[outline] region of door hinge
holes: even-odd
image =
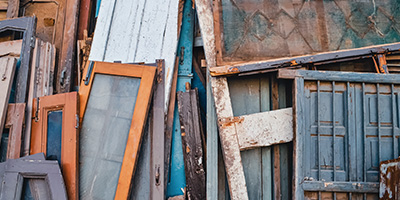
[[[78,114],[76,114],[76,124],[75,128],[78,129],[80,124],[79,123],[79,119],[80,121]]]
[[[94,64],[94,62],[92,61],[90,61],[88,70],[86,76],[84,80],[84,84],[87,85],[88,85],[90,80]]]
[[[40,100],[38,96],[36,99],[36,104],[37,104],[35,113],[34,118],[35,122],[38,122],[39,118],[39,115],[38,117],[39,113],[39,108],[40,110],[39,105],[39,100]]]

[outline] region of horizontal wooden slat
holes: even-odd
[[[0,1],[0,11],[7,11],[8,5],[8,1]]]
[[[313,181],[307,181],[303,182],[302,187],[304,191],[327,192],[343,192],[362,193],[378,193],[379,189],[379,183],[377,182],[333,182]]]
[[[286,143],[293,140],[293,112],[292,108],[283,109],[259,113],[241,116],[239,118],[235,123],[238,140],[239,142],[240,150],[250,149],[253,148],[270,146],[274,144]]]
[[[391,74],[385,74],[367,73],[345,72],[322,71],[302,70],[297,70],[279,69],[278,72],[278,78],[283,79],[293,79],[296,77],[302,77],[306,80],[334,81],[353,82],[358,82],[379,83],[389,83],[400,84],[400,76]]]
[[[0,56],[4,56],[7,55],[12,56],[19,57],[21,53],[22,44],[22,40],[12,40],[14,41],[10,41],[0,42]]]

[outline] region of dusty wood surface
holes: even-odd
[[[278,110],[264,112],[237,117],[237,119],[235,123],[240,149],[243,150],[260,147],[270,146],[275,144],[279,144],[289,142],[293,140],[293,113],[292,108],[287,108]]]
[[[10,97],[11,89],[14,78],[14,74],[16,70],[16,64],[17,62],[15,58],[11,57],[0,57],[0,91],[2,91],[0,94],[0,129],[1,133],[2,133],[6,119],[9,97]]]
[[[9,104],[8,109],[5,127],[9,129],[9,138],[7,150],[7,159],[16,159],[20,157],[21,155],[22,135],[22,131],[24,123],[25,111],[25,103],[19,103],[15,104]]]
[[[47,141],[48,119],[48,113],[52,111],[63,110],[62,118],[61,149],[61,165],[69,199],[78,199],[79,188],[78,185],[78,165],[79,161],[78,156],[78,118],[78,95],[75,91],[71,93],[66,93],[42,97],[33,99],[33,113],[31,118],[32,122],[31,144],[30,149],[30,154],[34,154],[42,152],[46,155],[47,153],[47,143],[51,142],[53,141]]]
[[[273,179],[275,184],[273,184],[275,199],[276,200],[280,200],[281,198],[281,175],[280,170],[281,172],[280,159],[280,149],[278,145],[274,145],[273,148],[273,173],[274,179]],[[279,109],[279,88],[278,81],[276,77],[277,76],[272,76],[271,84],[272,102],[272,110],[276,110]],[[268,122],[264,125],[274,125],[274,123]],[[279,134],[281,132],[277,131],[279,132],[275,132],[275,134]],[[290,133],[294,130],[292,129],[293,130],[289,130],[289,134]],[[288,118],[290,122],[290,117],[285,119],[287,120]],[[293,132],[291,135],[292,139],[293,137]],[[292,124],[288,125],[292,127]],[[281,118],[276,118],[279,119]]]
[[[9,41],[1,42],[0,45],[0,57],[3,56],[12,56],[19,57],[21,53],[22,44],[22,40],[11,40],[13,41]]]
[[[400,194],[397,192],[400,184],[399,179],[400,181],[400,158],[399,158],[391,160],[380,162],[380,179],[379,198],[382,200],[388,199],[392,199],[396,200],[400,199]]]
[[[244,174],[240,152],[239,143],[237,136],[235,127],[232,121],[234,120],[233,115],[232,107],[226,78],[211,78],[211,85],[213,92],[217,116],[218,118],[219,133],[221,142],[222,149],[229,188],[231,199],[236,200],[244,200],[248,199],[247,189]]]
[[[185,163],[185,169],[187,188],[187,193],[188,199],[192,199],[197,200],[206,199],[206,191],[204,158],[205,152],[203,148],[203,142],[202,138],[203,132],[201,122],[200,110],[198,97],[198,93],[197,89],[193,90],[190,90],[186,92],[178,92],[178,102],[179,118],[181,126],[182,146]]]
[[[165,164],[164,158],[165,148],[165,117],[166,117],[164,109],[164,96],[165,92],[164,81],[165,76],[164,75],[165,66],[163,60],[157,60],[157,73],[153,99],[152,110],[152,119],[150,132],[151,136],[151,157],[150,161],[151,165],[150,172],[150,199],[165,199],[166,189],[166,183],[164,178],[165,168],[164,164]]]

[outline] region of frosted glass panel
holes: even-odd
[[[108,199],[114,199],[115,192],[117,187],[120,171],[128,136],[135,105],[140,84],[140,78],[123,77],[108,75],[96,74],[93,81],[93,85],[91,90],[82,124],[82,128],[80,134],[80,199]]]

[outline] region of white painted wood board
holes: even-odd
[[[10,41],[0,42],[0,56],[6,56],[6,55],[18,57],[20,56],[22,45],[22,40],[14,40]]]
[[[293,140],[293,110],[294,109],[290,108],[283,109],[277,110],[258,113],[248,115],[240,116],[238,122],[235,123],[237,135],[239,143],[240,149],[244,150],[253,148],[270,146],[276,144],[286,143]]]
[[[6,119],[6,115],[8,108],[8,103],[10,95],[12,85],[14,77],[17,60],[15,58],[6,56],[4,57],[0,57],[0,109],[0,134],[2,133]],[[1,138],[1,134],[0,135],[0,139]]]
[[[129,0],[102,0],[96,26],[91,50],[89,58],[90,61],[100,61],[109,62],[120,61],[124,63],[144,62],[149,63],[155,63],[156,59],[165,59],[165,111],[168,105],[174,65],[179,37],[178,34],[178,24],[179,0],[160,0],[156,1],[146,0],[139,0],[135,1]]]

